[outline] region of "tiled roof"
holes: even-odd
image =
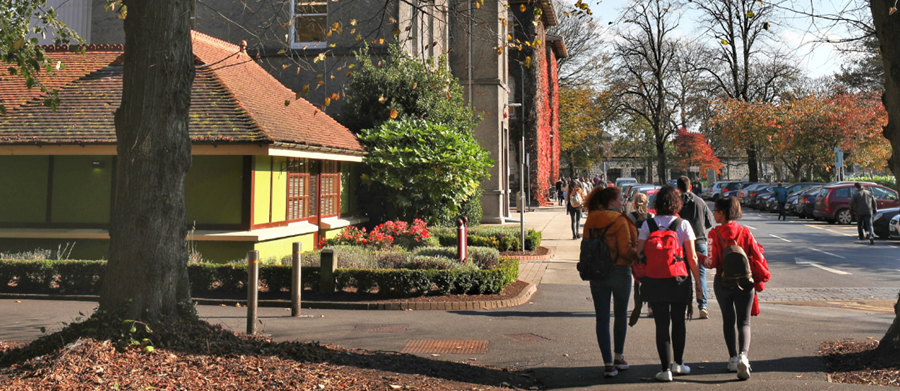
[[[194,54],[198,64],[192,91],[189,130],[193,143],[286,143],[353,151],[364,151],[356,137],[346,128],[302,99],[294,100],[294,93],[282,85],[236,46],[199,33],[192,34]],[[116,142],[113,111],[120,105],[123,68],[117,58],[123,53],[120,45],[117,50],[95,51],[89,49],[85,55],[65,52],[49,52],[48,56],[66,63],[65,73],[59,72],[43,78],[45,84],[59,89],[60,104],[56,112],[42,105],[43,95],[37,90],[26,90],[21,80],[9,81],[0,80],[0,98],[7,102],[8,115],[0,117],[0,144],[33,144],[38,143],[61,144],[107,144]],[[289,106],[284,105],[285,99],[292,99]]]

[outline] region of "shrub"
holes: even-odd
[[[499,251],[495,248],[470,246],[467,248],[469,262],[475,265],[478,269],[485,270],[494,268],[499,265],[500,259]]]
[[[474,269],[474,266],[470,264],[464,264],[454,260],[439,256],[416,255],[407,262],[400,266],[403,267],[401,268],[415,270],[451,270]]]
[[[851,181],[863,181],[872,182],[888,187],[892,189],[897,189],[897,183],[895,177],[891,175],[880,176],[872,175],[866,175],[862,176],[856,177],[848,179]]]
[[[400,268],[400,265],[406,262],[411,258],[411,254],[401,248],[395,248],[390,251],[379,252],[375,254],[376,262],[379,269],[395,269]]]
[[[490,247],[495,248],[500,251],[518,251],[520,248],[520,232],[518,227],[504,226],[479,226],[469,228],[467,238],[468,246]],[[457,234],[455,228],[433,227],[430,233],[437,239],[441,246],[457,247]],[[530,228],[526,234],[525,250],[532,251],[540,246],[541,238],[541,233]]]
[[[377,262],[372,250],[364,247],[348,245],[340,245],[331,247],[338,259],[337,268],[352,268],[365,269],[369,268],[373,269],[377,267]],[[304,253],[301,260],[302,266],[321,266],[321,250],[317,250],[309,253]]]
[[[426,223],[420,219],[415,219],[412,224],[402,221],[388,221],[377,226],[366,236],[366,228],[360,229],[353,226],[344,227],[334,238],[320,240],[319,247],[346,245],[362,246],[377,249],[386,249],[393,245],[408,249],[425,246],[433,242]]]
[[[418,256],[442,257],[447,259],[456,260],[458,256],[457,253],[457,249],[454,247],[427,247],[418,249],[413,253]]]

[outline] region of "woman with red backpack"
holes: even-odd
[[[759,314],[758,303],[755,292],[764,290],[764,285],[771,277],[766,260],[763,255],[764,250],[755,240],[749,229],[734,221],[742,216],[739,200],[733,196],[716,200],[714,207],[715,222],[721,224],[709,232],[710,254],[704,265],[708,268],[715,269],[714,289],[722,314],[724,336],[730,358],[727,367],[730,372],[738,372],[738,379],[747,380],[750,376],[750,365],[747,357],[751,339],[750,316]],[[738,344],[739,350],[735,348],[735,331],[736,327],[738,332]]]
[[[672,381],[673,374],[690,374],[690,367],[684,364],[683,355],[686,337],[685,314],[692,315],[692,281],[699,281],[699,272],[694,244],[695,235],[688,221],[680,219],[678,215],[682,205],[680,196],[672,185],[665,185],[658,193],[655,201],[656,217],[647,220],[641,227],[638,233],[637,251],[642,262],[635,265],[635,273],[641,282],[641,300],[648,303],[653,312],[656,328],[656,343],[662,369],[656,376],[657,381]],[[698,286],[697,293],[702,293]],[[671,322],[671,337],[669,330]]]

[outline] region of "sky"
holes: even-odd
[[[782,14],[783,20],[773,27],[780,43],[784,48],[794,52],[800,68],[806,70],[808,77],[815,78],[829,76],[840,71],[841,62],[845,61],[832,44],[816,43],[818,36],[826,36],[833,38],[850,36],[849,32],[836,30],[824,31],[824,27],[821,23],[817,26],[811,24],[810,18],[784,10]],[[589,0],[589,4],[595,18],[603,26],[607,26],[610,21],[615,21],[621,9],[627,4],[627,0]],[[700,42],[706,44],[717,44],[708,37],[700,33],[706,28],[696,22],[699,13],[688,4],[687,9],[682,16],[680,25],[677,32],[684,36],[695,38]],[[814,9],[818,13],[834,13],[846,0],[789,0],[788,6],[806,10]]]

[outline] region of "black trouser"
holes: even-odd
[[[872,219],[872,215],[857,215],[857,222],[858,234],[859,240],[863,240],[869,238],[874,238]]]
[[[722,277],[717,274],[714,279],[714,290],[722,313],[724,338],[728,349],[729,357],[734,357],[742,352],[748,354],[751,340],[751,330],[750,321],[751,311],[755,293],[754,289],[725,288],[722,284]],[[737,327],[738,337],[738,351],[735,347],[735,331]]]
[[[648,304],[653,311],[656,328],[656,344],[661,365],[663,371],[668,370],[672,362],[670,357],[674,358],[674,363],[683,364],[683,356],[686,338],[686,330],[685,317],[688,303],[652,302]],[[671,319],[671,337],[670,339],[669,327]]]
[[[785,204],[787,203],[783,202],[778,202],[779,206],[779,218],[782,219],[786,219]]]
[[[570,214],[572,221],[572,228],[573,238],[577,238],[580,234],[580,222],[582,215],[582,211],[580,207],[576,208],[570,208]]]

